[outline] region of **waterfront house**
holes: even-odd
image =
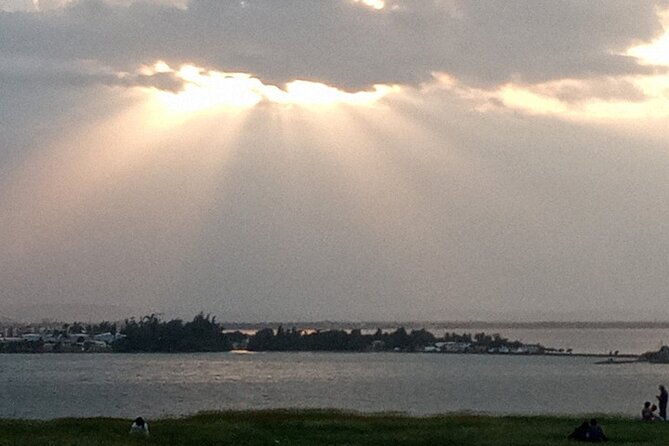
[[[23,334],[21,337],[22,340],[29,342],[34,342],[41,341],[42,339],[42,335],[37,333],[26,333],[28,334]]]
[[[16,343],[23,342],[23,339],[20,337],[2,337],[4,338],[0,338],[0,343],[6,343],[4,344],[12,343]]]
[[[465,342],[454,342],[444,342],[441,348],[442,352],[455,353],[463,353],[468,352],[471,346],[471,343]]]
[[[105,332],[105,333],[98,334],[93,336],[93,340],[103,342],[108,345],[112,344],[112,343],[125,337],[126,336],[119,333],[113,334],[109,332]]]

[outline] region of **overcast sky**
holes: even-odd
[[[29,305],[42,318],[59,306],[86,304],[106,318],[105,307],[129,313],[151,311],[187,318],[202,310],[229,321],[309,320],[669,320],[669,1],[415,0],[0,0],[0,315],[10,316]]]

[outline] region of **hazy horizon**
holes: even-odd
[[[437,327],[441,326],[458,327],[511,327],[518,326],[544,328],[558,327],[575,328],[585,328],[590,324],[593,328],[669,326],[669,320],[660,318],[648,319],[580,319],[563,315],[563,318],[547,319],[530,318],[516,319],[511,318],[505,319],[464,318],[415,320],[409,319],[319,319],[310,320],[290,319],[253,319],[243,320],[226,318],[224,314],[203,310],[193,313],[173,313],[155,310],[135,311],[117,306],[112,306],[85,304],[71,304],[63,305],[55,304],[37,308],[30,306],[11,306],[0,313],[0,324],[5,323],[80,322],[93,323],[105,321],[121,321],[133,318],[137,319],[144,316],[155,315],[163,320],[175,319],[190,320],[200,312],[214,316],[225,328],[249,326],[273,326],[280,325],[303,327],[309,326],[326,328],[355,327],[375,328],[382,327],[397,327],[403,325],[414,327]]]
[[[0,314],[74,313],[105,315],[158,312],[185,319],[203,310],[225,320],[474,320],[669,321],[669,140],[669,1],[550,1],[288,0],[3,0],[0,13]]]

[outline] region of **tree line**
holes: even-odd
[[[205,352],[226,351],[237,348],[253,351],[332,351],[353,352],[376,351],[401,351],[410,352],[423,350],[427,346],[440,342],[450,342],[463,343],[486,348],[498,348],[504,345],[511,348],[523,345],[518,341],[511,342],[498,334],[489,335],[482,332],[473,334],[445,333],[443,337],[436,337],[430,332],[424,329],[407,331],[403,326],[387,333],[378,328],[374,334],[363,334],[360,329],[348,330],[321,330],[309,331],[293,328],[285,329],[281,326],[276,329],[264,328],[251,335],[238,332],[224,333],[223,327],[215,319],[201,313],[190,322],[185,323],[180,319],[162,321],[154,315],[144,317],[138,321],[128,320],[120,332],[125,336],[112,345],[115,352]]]
[[[233,348],[227,336],[223,332],[223,328],[214,317],[200,313],[190,322],[185,323],[180,319],[175,319],[168,321],[163,321],[154,315],[144,317],[138,321],[133,319],[126,322],[121,331],[123,337],[112,344],[113,350],[119,352],[213,352],[228,351]]]

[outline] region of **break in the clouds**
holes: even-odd
[[[434,72],[446,72],[469,84],[492,85],[510,82],[536,83],[565,78],[582,78],[650,73],[655,69],[624,53],[633,45],[651,41],[663,31],[657,12],[667,5],[665,1],[498,1],[478,2],[447,0],[391,0],[379,3],[383,8],[367,7],[368,3],[349,0],[316,1],[304,0],[247,0],[243,1],[191,0],[187,2],[87,0],[22,2],[18,0],[3,0],[11,2],[5,8],[16,12],[0,14],[0,55],[22,56],[75,64],[80,60],[94,61],[122,72],[131,72],[142,65],[164,60],[175,66],[190,62],[214,71],[251,73],[266,82],[280,84],[297,79],[313,80],[348,90],[367,89],[376,84],[418,84],[430,79]]]
[[[2,308],[72,308],[85,301],[87,308],[111,307],[189,316],[203,309],[234,320],[343,319],[650,319],[669,317],[665,295],[669,285],[669,147],[665,139],[669,122],[669,78],[666,61],[667,1],[635,1],[243,0],[0,0],[0,275]]]

